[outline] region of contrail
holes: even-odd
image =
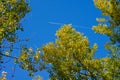
[[[72,24],[73,27],[77,27],[78,28],[91,30],[92,29],[85,26],[81,26],[75,25]],[[65,23],[52,22],[48,22],[49,24],[58,25],[64,25]]]
[[[47,22],[50,24],[61,25],[63,25],[63,23],[51,22]]]

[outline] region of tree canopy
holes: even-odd
[[[4,39],[10,42],[15,42],[16,37],[17,39],[16,31],[19,30],[23,30],[22,26],[20,25],[20,21],[26,14],[27,13],[30,11],[30,7],[29,9],[28,5],[25,0],[6,0],[8,1],[4,0],[1,0],[0,3],[0,42],[1,44]]]
[[[65,25],[60,29],[58,30],[56,34],[57,38],[55,42],[48,43],[48,44],[42,47],[43,55],[43,61],[49,65],[46,65],[47,69],[50,74],[51,78],[50,76],[51,80],[57,79],[60,80],[66,79],[73,80],[78,79],[85,78],[87,72],[90,74],[88,75],[92,75],[94,74],[90,71],[89,73],[90,66],[88,69],[88,66],[92,60],[94,55],[95,50],[96,52],[97,46],[95,43],[94,45],[91,49],[89,43],[89,42],[86,36],[85,38],[81,33],[75,31],[75,29],[72,29],[71,25]],[[85,69],[86,73],[84,75],[84,71]],[[97,65],[94,67],[98,67]]]
[[[15,59],[19,59],[16,57],[11,55],[15,55],[13,54],[9,54],[13,52],[14,48],[14,44],[15,44],[21,40],[18,35],[18,32],[19,30],[22,31],[24,30],[21,24],[21,21],[30,10],[31,10],[27,1],[25,0],[0,0],[0,62],[1,66],[3,62],[4,65],[5,62],[3,58],[3,56],[11,58],[17,60]],[[19,51],[18,54],[19,56]],[[18,46],[20,46],[19,44]]]
[[[0,64],[4,63],[3,58],[3,56],[8,57],[14,59],[14,62],[18,64],[20,68],[29,71],[29,75],[33,77],[35,79],[41,80],[40,76],[38,76],[34,77],[34,73],[38,71],[46,70],[49,74],[50,76],[50,80],[79,80],[83,79],[88,80],[88,79],[93,80],[119,80],[120,78],[120,26],[120,1],[118,0],[94,0],[94,3],[97,8],[102,12],[102,17],[100,18],[96,18],[98,25],[93,26],[92,29],[97,33],[106,35],[109,37],[110,41],[105,43],[104,47],[109,51],[109,55],[103,58],[97,58],[95,55],[95,51],[96,53],[98,45],[96,43],[91,47],[89,39],[81,33],[76,31],[72,26],[73,25],[68,24],[62,25],[60,29],[56,32],[56,38],[54,42],[50,42],[46,44],[44,44],[41,48],[37,48],[34,52],[32,48],[28,48],[24,46],[21,46],[19,55],[17,56],[12,56],[11,54],[14,48],[14,44],[18,41],[20,41],[20,39],[18,35],[17,36],[18,30],[19,30],[23,31],[24,29],[21,25],[21,21],[30,10],[29,3],[25,0],[10,0],[4,1],[6,0],[0,0],[0,59],[1,63]],[[6,73],[4,74],[2,78],[6,78]],[[10,45],[5,46],[5,43],[10,43]],[[5,48],[8,47],[7,49]],[[105,53],[100,53],[103,54]]]
[[[12,48],[15,42],[20,40],[17,34],[18,34],[17,31],[19,30],[23,31],[23,27],[21,25],[21,19],[24,18],[24,17],[30,10],[28,3],[27,4],[26,0],[6,0],[8,1],[4,0],[0,0],[0,55],[1,57],[6,55],[4,53],[8,52],[7,53],[7,56],[12,50]],[[10,48],[8,49],[6,51],[6,48]],[[7,44],[7,45],[4,44],[8,43]],[[10,46],[9,44],[10,42]]]

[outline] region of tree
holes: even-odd
[[[65,25],[60,29],[58,30],[56,34],[57,38],[55,42],[53,44],[52,42],[47,44],[42,47],[43,55],[43,57],[42,57],[45,64],[47,64],[46,66],[47,70],[50,74],[51,77],[49,78],[52,80],[57,80],[55,79],[61,80],[66,79],[73,80],[85,78],[89,78],[89,76],[90,75],[94,77],[93,72],[90,71],[90,68],[88,68],[89,62],[93,60],[94,52],[96,51],[97,47],[96,43],[91,49],[89,43],[89,42],[86,36],[85,38],[81,33],[77,32],[73,29],[72,29],[71,25]],[[100,67],[96,65],[95,67]],[[95,64],[97,63],[92,63]],[[96,59],[95,61],[97,61]],[[87,74],[89,73],[89,75]]]
[[[21,20],[25,17],[26,13],[28,13],[30,10],[30,8],[27,1],[25,0],[0,0],[0,62],[1,64],[5,62],[5,59],[4,61],[3,56],[8,57],[14,59],[18,59],[18,57],[12,56],[10,56],[15,54],[12,54],[12,52],[14,49],[14,43],[15,45],[18,41],[19,43],[21,39],[19,38],[17,32],[18,34],[18,30],[23,31],[23,28],[21,24]]]
[[[32,49],[33,48],[28,48],[25,46],[20,44],[20,45],[18,44],[17,43],[22,41],[23,40],[19,38],[18,33],[19,29],[21,31],[25,30],[24,29],[21,24],[21,20],[24,18],[27,13],[31,11],[31,9],[29,5],[29,1],[28,3],[27,0],[0,0],[0,61],[1,65],[5,63],[5,59],[6,59],[5,57],[13,59],[15,63],[17,63],[20,67],[21,68],[25,70],[28,70],[29,71],[29,75],[31,76],[34,74],[32,73],[37,71],[36,66],[39,60],[39,55],[40,55],[38,49],[35,53]],[[16,56],[14,56],[13,51],[17,48],[13,45],[15,44],[16,45],[21,47],[20,48],[18,47],[18,55]]]
[[[110,37],[110,43],[108,43],[109,45],[114,44],[112,45],[117,44],[119,44],[116,46],[120,46],[120,1],[118,0],[103,0],[105,1],[99,0],[94,0],[95,2],[95,6],[102,11],[102,15],[105,16],[107,16],[107,18],[103,17],[104,18],[99,18],[95,19],[99,22],[98,26],[94,26],[93,29],[94,30],[98,33],[108,35],[106,36]]]
[[[119,65],[120,57],[120,1],[118,0],[94,0],[95,4],[96,7],[102,11],[102,15],[105,16],[107,16],[107,18],[103,17],[104,18],[97,18],[98,23],[99,22],[98,26],[94,26],[93,29],[94,30],[98,33],[106,35],[110,38],[110,42],[107,42],[105,45],[105,47],[108,51],[109,49],[109,61],[108,59],[107,64],[113,66],[111,67],[107,67],[108,75],[110,79],[118,80],[120,77],[120,63]]]

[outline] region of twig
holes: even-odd
[[[17,57],[8,55],[2,54],[0,51],[0,55],[3,56],[8,57],[14,59],[19,59]]]

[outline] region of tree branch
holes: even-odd
[[[17,57],[8,55],[2,54],[0,51],[0,55],[3,56],[8,57],[14,59],[19,59]]]

